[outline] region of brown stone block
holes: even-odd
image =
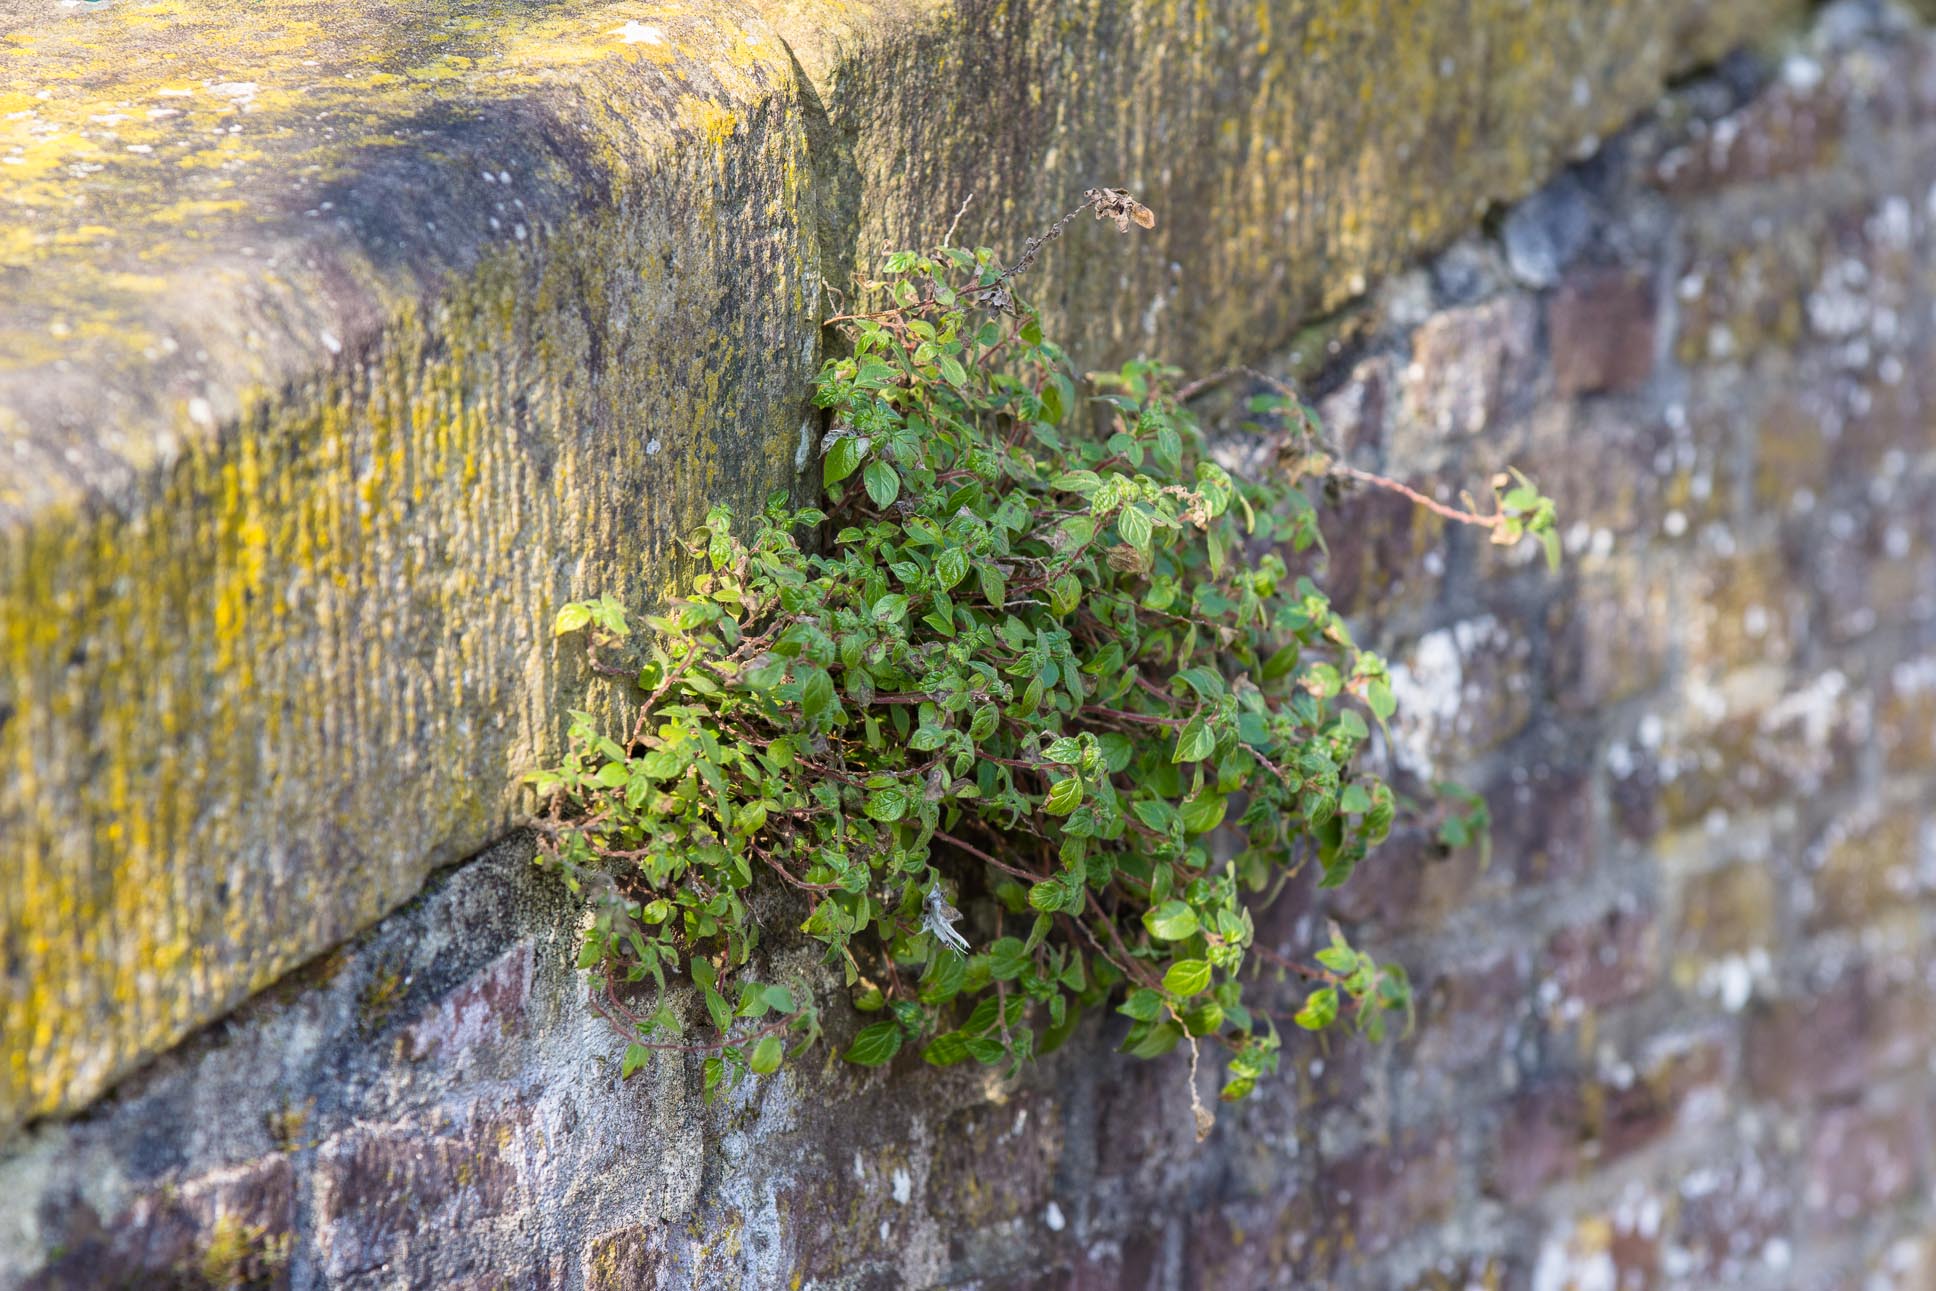
[[[1514,465],[1556,501],[1562,533],[1569,537],[1569,551],[1599,560],[1628,551],[1633,539],[1655,534],[1670,503],[1668,493],[1675,464],[1673,432],[1654,411],[1630,401],[1593,400],[1573,403],[1542,402],[1528,415],[1525,446],[1489,454],[1485,460],[1490,467]],[[1582,529],[1587,533],[1584,545],[1570,535]]]
[[[1651,756],[1635,757],[1628,748],[1620,765],[1610,769],[1607,786],[1611,820],[1621,836],[1633,842],[1651,843],[1662,830],[1662,796],[1661,767]]]
[[[1451,1130],[1443,1129],[1409,1134],[1388,1145],[1378,1145],[1324,1166],[1324,1185],[1342,1204],[1332,1218],[1337,1225],[1341,1244],[1361,1255],[1374,1254],[1448,1217],[1457,1198],[1461,1174]]]
[[[1511,871],[1503,865],[1484,866],[1477,846],[1448,851],[1423,829],[1398,830],[1363,861],[1347,884],[1325,895],[1324,910],[1348,924],[1369,923],[1390,934],[1427,930],[1443,924],[1454,912],[1505,895],[1510,889]]]
[[[1679,1178],[1675,1205],[1670,1240],[1690,1264],[1680,1285],[1691,1289],[1729,1284],[1764,1285],[1747,1280],[1765,1274],[1776,1276],[1783,1249],[1793,1254],[1795,1234],[1794,1210],[1801,1181],[1795,1163],[1751,1149],[1717,1158],[1703,1157]]]
[[[1697,1091],[1721,1089],[1728,1080],[1730,1037],[1720,1032],[1694,1038],[1686,1044],[1659,1047],[1628,1080],[1603,1081],[1594,1088],[1602,1161],[1612,1161],[1658,1140],[1675,1127],[1687,1102]]]
[[[587,1244],[581,1264],[581,1273],[586,1291],[656,1291],[662,1284],[661,1273],[667,1261],[661,1231],[637,1224],[598,1235]]]
[[[1536,624],[1538,611],[1505,597],[1498,613],[1483,613],[1428,632],[1391,657],[1393,692],[1399,707],[1389,723],[1400,765],[1430,780],[1441,779],[1450,769],[1466,765],[1523,731],[1534,709],[1538,673],[1528,666],[1534,654],[1529,625]]]
[[[532,981],[533,943],[524,940],[435,1003],[405,1029],[400,1038],[398,1051],[408,1062],[436,1061],[444,1070],[463,1069],[494,1046],[502,1044],[523,1023]]]
[[[1524,1091],[1501,1109],[1497,1142],[1488,1166],[1485,1181],[1486,1192],[1517,1205],[1533,1201],[1549,1186],[1578,1173],[1587,1157],[1592,1133],[1588,1118],[1588,1100],[1577,1078],[1558,1077],[1547,1080]]]
[[[1575,578],[1573,595],[1555,599],[1548,613],[1551,679],[1549,686],[1555,706],[1569,714],[1593,714],[1623,700],[1655,689],[1665,681],[1675,641],[1669,586],[1657,563],[1618,555],[1600,567],[1582,569]]]
[[[1228,1287],[1285,1288],[1330,1284],[1333,1274],[1356,1261],[1331,1196],[1321,1192],[1258,1203],[1206,1207],[1189,1216],[1181,1284],[1153,1279],[1140,1285],[1180,1286],[1191,1290]]]
[[[1545,978],[1558,993],[1556,1004],[1563,1016],[1571,1004],[1593,1010],[1630,1000],[1647,991],[1659,977],[1656,922],[1653,911],[1639,906],[1629,908],[1615,907],[1592,919],[1560,929],[1549,938],[1544,949],[1542,967]]]
[[[1841,1100],[1859,1092],[1868,1083],[1926,1060],[1932,1037],[1932,1002],[1928,988],[1912,977],[1896,981],[1875,966],[1849,972],[1834,987],[1819,994],[1761,1003],[1752,1009],[1744,1039],[1743,1071],[1754,1094],[1797,1106]]]
[[[1011,1220],[1036,1217],[1053,1196],[1054,1172],[1064,1150],[1060,1103],[1049,1097],[1027,1095],[999,1104],[980,1104],[959,1110],[945,1120],[938,1136],[941,1143],[974,1145],[972,1152],[942,1152],[931,1163],[924,1185],[925,1206],[931,1213],[948,1216],[952,1227],[973,1230],[986,1229]],[[1187,1101],[1176,1111],[1187,1117]]]
[[[1509,866],[1521,886],[1581,879],[1592,872],[1600,862],[1594,819],[1594,784],[1591,770],[1583,767],[1521,762],[1486,794],[1493,821],[1493,863]]]
[[[1658,309],[1652,277],[1634,270],[1596,268],[1575,273],[1560,284],[1547,307],[1553,380],[1556,393],[1564,399],[1584,394],[1630,392],[1643,386],[1654,369]]]
[[[437,1242],[422,1240],[426,1232],[456,1232],[528,1206],[533,1198],[516,1149],[522,1115],[479,1113],[464,1124],[439,1124],[429,1121],[350,1128],[321,1145],[316,1165],[315,1202],[316,1239],[328,1277],[351,1279],[386,1266],[393,1272],[428,1278],[434,1268],[444,1277],[457,1270],[444,1261]],[[474,1245],[466,1252],[470,1258],[490,1258],[486,1249]]]
[[[268,1291],[287,1287],[296,1221],[296,1177],[288,1157],[279,1154],[214,1171],[143,1194],[107,1225],[85,1201],[45,1213],[58,1254],[23,1286],[23,1291],[83,1291],[111,1287],[172,1289],[240,1288]]]
[[[1416,1067],[1428,1070],[1457,1071],[1486,1061],[1497,1061],[1507,1045],[1512,1026],[1528,1004],[1528,979],[1522,955],[1507,951],[1478,962],[1443,966],[1432,979],[1419,985],[1415,992],[1418,1006],[1417,1030],[1407,1060]]]
[[[1804,866],[1811,872],[1813,900],[1804,924],[1810,933],[1837,927],[1871,927],[1893,914],[1918,923],[1923,916],[1916,903],[1920,893],[1918,866],[1927,803],[1908,803],[1863,809],[1831,824],[1825,835],[1804,857]]]
[[[1813,169],[1831,160],[1840,144],[1850,85],[1839,79],[1806,87],[1775,84],[1744,108],[1714,122],[1693,122],[1689,141],[1666,152],[1654,165],[1654,182],[1672,196],[1684,198],[1711,194]]]
[[[1819,276],[1826,232],[1821,216],[1807,212],[1762,229],[1764,236],[1748,236],[1737,214],[1705,214],[1690,223],[1691,258],[1675,278],[1681,328],[1672,343],[1676,358],[1686,366],[1741,363],[1761,353],[1783,354],[1795,351],[1807,332],[1806,296]]]
[[[1824,427],[1824,417],[1804,398],[1784,398],[1767,401],[1754,434],[1755,471],[1754,490],[1758,504],[1779,513],[1787,511],[1803,490],[1819,498],[1826,494],[1834,461],[1834,446]]]
[[[1891,774],[1927,777],[1936,772],[1936,654],[1927,654],[1895,664],[1882,684],[1877,708],[1876,740],[1883,753],[1885,766]]]
[[[1859,688],[1841,671],[1832,667],[1810,677],[1784,677],[1769,669],[1746,669],[1685,697],[1692,704],[1719,704],[1721,717],[1695,716],[1708,724],[1668,736],[1654,755],[1659,763],[1661,821],[1665,829],[1722,828],[1736,815],[1785,802],[1805,801],[1856,781],[1867,742],[1866,702]]]
[[[1807,589],[1794,582],[1779,550],[1768,546],[1726,557],[1705,553],[1687,564],[1684,603],[1678,620],[1687,667],[1719,676],[1739,666],[1786,665],[1805,643],[1812,627]]]
[[[1675,959],[1705,963],[1724,956],[1744,954],[1753,949],[1770,947],[1777,939],[1777,891],[1773,873],[1765,863],[1754,861],[1731,864],[1694,876],[1682,886],[1679,896],[1680,919],[1674,942]]]
[[[1319,580],[1339,613],[1387,620],[1428,605],[1444,587],[1445,523],[1403,496],[1369,487],[1357,490],[1322,519],[1329,550]],[[1437,552],[1436,567],[1427,557]],[[1429,483],[1414,483],[1429,492]]]
[[[1444,311],[1428,318],[1412,335],[1412,362],[1400,375],[1400,395],[1391,433],[1388,460],[1398,466],[1435,460],[1440,449],[1490,429],[1516,400],[1534,389],[1537,357],[1537,312],[1530,297],[1507,293],[1471,306]]]
[[[1804,1205],[1817,1226],[1828,1229],[1856,1229],[1870,1216],[1913,1192],[1921,1192],[1929,1167],[1930,1131],[1927,1108],[1921,1099],[1913,1097],[1875,1105],[1841,1107],[1828,1110],[1817,1119],[1808,1144]]]

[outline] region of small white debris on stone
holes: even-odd
[[[1066,1219],[1057,1202],[1050,1200],[1047,1205],[1044,1212],[1044,1222],[1052,1232],[1062,1232],[1066,1226]]]
[[[613,29],[607,34],[618,35],[623,43],[632,44],[661,45],[666,43],[664,34],[659,28],[633,20],[629,20],[621,26]]]

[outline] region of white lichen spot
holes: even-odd
[[[1047,1203],[1044,1213],[1044,1221],[1047,1227],[1053,1232],[1062,1232],[1066,1226],[1066,1219],[1057,1202],[1052,1200]]]
[[[1781,70],[1781,80],[1786,87],[1796,92],[1807,93],[1817,87],[1823,78],[1823,69],[1817,61],[1800,54],[1793,54],[1784,60]]]
[[[628,44],[662,45],[666,43],[666,38],[659,28],[633,20],[629,20],[621,26],[613,29],[608,33],[619,37],[622,42]]]
[[[1533,1274],[1534,1291],[1617,1291],[1617,1267],[1606,1249],[1580,1250],[1556,1237],[1551,1237],[1543,1245]]]
[[[319,338],[326,349],[333,355],[339,355],[342,351],[342,342],[333,332],[326,328],[319,331]]]
[[[894,1201],[898,1204],[904,1206],[911,1202],[913,1181],[908,1171],[902,1167],[895,1167],[891,1177],[891,1193]]]
[[[803,421],[800,430],[800,437],[794,458],[795,471],[805,470],[810,457],[813,439],[813,427],[812,418]]]
[[[216,422],[212,406],[206,398],[196,397],[188,400],[187,409],[189,418],[197,424],[206,428],[214,428]]]
[[[247,111],[252,109],[253,102],[259,91],[259,85],[254,82],[222,82],[206,86],[213,95],[229,100],[238,110]]]
[[[648,440],[646,447],[646,451],[648,455],[656,455],[662,450],[662,444],[660,439],[655,436]]]

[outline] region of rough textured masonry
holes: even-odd
[[[0,973],[0,1134],[28,1117],[82,1108],[116,1077],[400,904],[431,872],[500,836],[520,806],[515,780],[554,746],[577,682],[543,631],[560,601],[600,589],[643,600],[669,580],[668,545],[715,500],[755,500],[796,480],[814,429],[804,402],[825,296],[884,241],[935,237],[971,190],[964,234],[1011,246],[1101,181],[1131,184],[1164,213],[1156,238],[1130,252],[1087,235],[1049,256],[1032,285],[1093,361],[1147,346],[1192,364],[1261,357],[1313,309],[1332,307],[1550,174],[1561,157],[1643,109],[1668,76],[1772,26],[1790,0],[1285,0],[1271,4],[1003,3],[387,3],[383,0],[156,0],[107,6],[0,0],[0,769]]]
[[[1500,834],[1490,866],[1401,838],[1323,910],[1295,890],[1260,920],[1260,937],[1288,954],[1309,949],[1327,913],[1415,972],[1424,1002],[1416,1035],[1385,1048],[1292,1041],[1284,1075],[1194,1143],[1181,1063],[1117,1064],[1103,1024],[1008,1087],[965,1072],[793,1070],[705,1109],[696,1061],[663,1060],[621,1085],[614,1039],[589,1017],[568,964],[570,908],[516,839],[440,879],[400,912],[149,1065],[85,1114],[19,1133],[0,1160],[0,1282],[8,1286],[651,1287],[903,1286],[1570,1290],[1936,1288],[1932,1049],[1936,1041],[1936,417],[1936,39],[1903,19],[1842,3],[1780,53],[1729,59],[1528,199],[1278,354],[1284,371],[1326,370],[1325,414],[1365,463],[1452,486],[1512,459],[1559,496],[1572,529],[1561,576],[1484,548],[1400,503],[1354,498],[1335,522],[1329,579],[1405,665],[1400,761],[1488,786]],[[354,848],[287,829],[341,869],[419,875],[454,782],[411,761],[345,769],[343,811],[379,817]],[[319,898],[252,914],[291,957],[329,922]],[[561,481],[529,498],[507,480],[501,502],[603,524]],[[505,576],[497,625],[535,622],[538,579]],[[383,750],[415,748],[403,718],[383,707],[354,712]],[[609,452],[632,434],[697,434],[691,416],[659,427],[610,411]],[[449,837],[497,820],[493,779]],[[633,362],[687,341],[677,328],[631,339]],[[1367,247],[1405,245],[1410,222],[1365,233]],[[362,641],[375,680],[398,641]],[[200,862],[263,884],[228,852]],[[509,294],[493,326],[530,326]],[[807,351],[764,369],[778,390]],[[425,671],[423,721],[446,712]],[[291,776],[327,772],[328,741]],[[76,1053],[107,1041],[61,1031]]]

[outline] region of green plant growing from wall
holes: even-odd
[[[1390,787],[1358,766],[1371,734],[1395,709],[1386,661],[1359,646],[1318,585],[1297,569],[1323,540],[1307,483],[1340,475],[1410,491],[1337,462],[1309,409],[1285,389],[1253,401],[1254,432],[1276,437],[1274,478],[1238,480],[1215,462],[1169,367],[1142,361],[1082,381],[1015,293],[1016,279],[1082,210],[1127,229],[1152,217],[1121,190],[1096,190],[1005,269],[988,249],[893,253],[858,307],[829,321],[851,348],[820,371],[815,401],[831,415],[821,454],[825,504],[796,510],[777,494],[753,517],[716,507],[692,544],[700,567],[688,595],[644,622],[651,640],[637,668],[607,662],[632,625],[612,598],[566,605],[555,630],[588,633],[594,663],[642,691],[631,728],[615,736],[577,712],[562,763],[539,774],[541,857],[592,899],[579,963],[597,978],[596,1001],[627,1037],[626,1076],[659,1048],[706,1051],[705,1088],[775,1069],[820,1037],[820,1012],[805,982],[758,981],[747,971],[761,936],[754,901],[786,888],[803,931],[839,966],[859,1008],[879,1015],[844,1050],[848,1061],[875,1067],[910,1049],[930,1063],[1014,1066],[1061,1043],[1083,1014],[1110,1006],[1130,1019],[1122,1050],[1146,1058],[1213,1041],[1229,1051],[1224,1099],[1243,1097],[1279,1060],[1278,1024],[1246,1004],[1241,973],[1254,946],[1250,901],[1312,865],[1322,886],[1340,885],[1392,827],[1399,805]],[[1349,945],[1337,931],[1311,964],[1285,964],[1313,981],[1295,1025],[1320,1030],[1346,1019],[1374,1040],[1412,1008],[1406,975]],[[1507,541],[1553,541],[1553,504],[1523,480],[1500,483],[1489,515],[1419,502]],[[681,976],[704,1006],[700,1035],[679,1008]],[[1483,803],[1456,820],[1455,836],[1483,829]]]

